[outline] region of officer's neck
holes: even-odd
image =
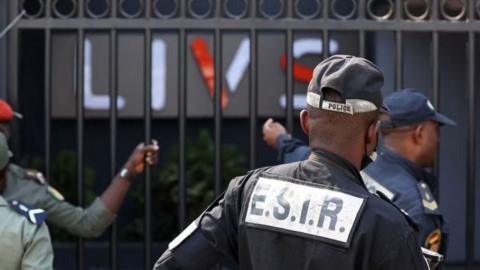
[[[346,147],[333,144],[327,145],[319,143],[312,143],[312,141],[310,146],[313,152],[316,150],[321,150],[329,152],[337,155],[341,157],[349,162],[358,170],[360,171],[363,154],[361,151],[357,150],[352,147],[348,148]]]
[[[390,143],[386,143],[385,141],[384,147],[394,153],[412,162],[418,166],[422,167],[422,165],[419,158],[415,151],[413,151],[409,150],[413,148],[410,147],[402,146],[396,144]]]

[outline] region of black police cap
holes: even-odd
[[[382,102],[383,98],[381,90],[384,82],[384,78],[383,74],[377,66],[371,62],[363,58],[349,55],[334,55],[318,64],[314,70],[313,75],[308,88],[307,99],[307,103],[311,106],[328,110],[352,114],[379,110],[384,111],[388,111]],[[322,96],[324,89],[331,89],[336,91],[345,99],[345,103],[339,103],[323,100]]]

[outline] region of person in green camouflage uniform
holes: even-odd
[[[34,207],[43,209],[48,213],[47,221],[48,223],[66,230],[74,235],[86,238],[91,238],[100,236],[109,226],[115,219],[118,211],[135,177],[143,172],[146,164],[153,165],[157,162],[158,147],[155,143],[150,145],[140,144],[135,148],[119,174],[115,176],[108,188],[104,191],[102,195],[96,198],[92,204],[86,208],[75,206],[64,200],[63,195],[50,185],[40,172],[26,169],[12,163],[8,165],[6,187],[1,195],[8,200],[19,200]],[[9,104],[0,99],[0,131],[8,138],[10,134],[10,123],[15,116],[22,118],[19,114],[14,112]]]
[[[53,269],[53,254],[50,236],[47,226],[43,221],[46,217],[45,211],[38,209],[31,209],[22,202],[15,200],[8,202],[0,195],[0,269],[5,270],[15,270],[19,269],[26,270],[42,270]],[[6,139],[3,134],[0,134],[0,194],[5,187],[6,177],[6,168],[9,158],[9,152]]]

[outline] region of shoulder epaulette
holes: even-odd
[[[14,211],[28,219],[31,223],[35,224],[40,225],[44,222],[47,217],[47,213],[44,210],[40,209],[35,209],[28,205],[22,203],[17,200],[14,200],[9,202],[9,203],[11,207]]]
[[[422,204],[426,213],[429,214],[434,214],[438,212],[438,205],[430,189],[426,183],[422,181],[421,180],[418,184],[418,188],[422,199]]]
[[[64,197],[58,190],[53,187],[49,185],[47,185],[47,192],[53,197],[57,200],[60,201],[64,201],[65,199]]]
[[[25,172],[25,178],[29,179],[34,180],[43,185],[47,183],[47,182],[43,174],[40,172],[36,170],[30,169],[26,169]]]

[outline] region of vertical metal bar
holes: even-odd
[[[399,29],[396,32],[396,46],[395,61],[396,65],[395,74],[395,84],[396,90],[398,90],[402,88],[403,82],[403,62],[402,64],[403,57],[402,52],[403,54],[403,48],[402,33]],[[395,7],[395,20],[397,21],[401,21],[402,17],[402,7],[403,1],[395,1],[396,6]]]
[[[7,95],[7,84],[6,86],[7,80],[7,53],[6,48],[7,50],[6,38],[0,38],[0,93],[0,97],[4,99]],[[8,5],[7,1],[0,1],[0,28],[3,29],[7,25],[7,21],[9,12]]]
[[[86,0],[78,0],[78,16],[79,18],[83,18],[85,16],[84,7],[85,9],[84,1]]]
[[[403,57],[402,52],[403,54],[403,48],[402,33],[399,29],[396,32],[396,38],[395,43],[396,41],[395,58],[395,84],[396,90],[400,90],[402,88],[403,82]]]
[[[286,127],[289,132],[293,132],[293,72],[292,67],[293,63],[293,51],[292,53],[293,45],[293,41],[294,39],[292,30],[288,29],[286,32],[286,65],[286,123]],[[287,1],[286,7],[287,11],[287,18],[292,18],[293,14],[293,1]]]
[[[116,166],[116,154],[117,124],[117,33],[115,29],[110,29],[110,69],[109,67],[110,96],[111,103],[110,104],[110,178],[112,179],[115,177],[117,169]],[[111,269],[114,270],[118,269],[117,262],[118,257],[117,254],[117,225],[115,221],[112,225],[110,239],[110,261]]]
[[[223,47],[222,36],[222,32],[220,29],[220,25],[219,23],[215,30],[214,37],[214,54],[215,59],[214,82],[215,86],[214,103],[214,127],[215,131],[214,166],[214,184],[215,196],[219,196],[222,190],[222,166],[221,162],[222,154],[222,142],[221,138],[222,130],[222,87],[223,83],[222,68],[222,51]],[[220,19],[221,15],[220,8],[221,1],[216,1],[216,18]],[[220,262],[214,269],[218,270],[222,270],[222,265]]]
[[[51,1],[53,0],[46,0],[45,3],[45,18],[50,18],[51,16]]]
[[[186,1],[179,1],[179,17],[182,18],[187,18],[187,8]]]
[[[365,34],[366,36],[365,30],[359,30],[359,37],[358,35],[359,41],[358,39],[359,45],[359,49],[358,53],[360,57],[365,57],[366,52],[365,51]],[[358,19],[359,21],[363,21],[365,18],[365,0],[358,0],[358,6],[357,13]]]
[[[51,162],[50,141],[51,132],[50,123],[51,101],[51,71],[50,67],[51,55],[51,31],[48,27],[46,30],[45,28],[44,59],[44,110],[45,138],[45,172],[48,180],[50,177],[50,160]]]
[[[214,35],[214,43],[215,71],[214,75],[215,83],[214,106],[214,119],[215,139],[214,162],[214,183],[215,195],[219,195],[221,192],[221,181],[222,177],[221,164],[221,135],[222,101],[222,58],[221,60],[222,54],[222,33],[219,28],[216,28]]]
[[[187,214],[186,213],[186,162],[186,105],[187,100],[186,91],[187,69],[186,67],[187,55],[186,45],[187,41],[186,36],[187,36],[185,28],[179,26],[179,42],[178,57],[179,61],[178,70],[178,82],[179,86],[178,105],[179,131],[179,171],[178,169],[179,177],[179,188],[178,190],[179,194],[178,215],[179,229],[182,230],[186,227]],[[179,1],[179,18],[187,18],[187,12],[186,1]]]
[[[467,168],[468,178],[467,176],[466,216],[466,252],[467,270],[473,270],[475,265],[475,212],[476,170],[476,110],[475,105],[476,101],[475,88],[475,43],[476,33],[470,30],[468,33],[468,87],[469,113],[467,151],[468,151]],[[475,21],[475,1],[468,1],[468,17],[469,21]]]
[[[179,205],[178,212],[179,226],[180,230],[186,229],[187,216],[186,209],[187,211],[186,200],[186,158],[186,115],[187,95],[186,91],[187,71],[186,62],[187,64],[187,33],[184,27],[180,27],[179,32],[179,44],[178,57],[179,61],[178,70],[179,95],[178,99],[179,133]],[[185,19],[188,15],[186,1],[179,1],[179,17]]]
[[[288,3],[286,4],[287,12],[286,17],[290,19],[294,17],[293,16],[294,1],[287,1],[289,0],[285,1]]]
[[[403,12],[403,5],[404,1],[394,1],[395,5],[395,20],[397,21],[401,21]]]
[[[77,75],[77,107],[77,197],[79,206],[83,206],[84,190],[83,191],[84,168],[83,160],[84,158],[83,148],[84,120],[84,57],[84,29],[78,29],[77,38]],[[84,264],[84,241],[82,238],[78,238],[77,243],[77,269],[85,269]]]
[[[51,179],[51,169],[50,171],[51,163],[51,147],[50,149],[51,141],[51,127],[50,123],[51,109],[51,70],[50,66],[51,56],[51,32],[50,28],[45,28],[44,53],[44,115],[45,135],[45,153],[44,157],[45,161],[45,174],[47,179]],[[51,0],[45,0],[45,18],[51,18]]]
[[[84,204],[83,200],[84,196],[83,184],[84,174],[84,163],[83,165],[84,158],[83,145],[84,123],[84,29],[79,28],[78,31],[77,47],[78,47],[77,53],[78,57],[77,64],[77,115],[77,192],[78,204],[82,207]],[[85,259],[84,240],[79,237],[77,241],[77,270],[85,269]],[[84,0],[78,0],[78,17],[82,18],[84,15]]]
[[[249,109],[250,131],[250,169],[254,169],[256,166],[256,134],[257,126],[256,128],[257,106],[257,82],[256,78],[257,74],[256,72],[257,56],[257,35],[256,30],[252,27],[250,30],[250,74],[249,89]]]
[[[180,28],[179,33],[179,41],[178,60],[179,58],[178,73],[179,94],[178,98],[179,132],[179,206],[178,210],[179,216],[179,225],[181,231],[186,227],[186,101],[187,103],[186,88],[187,73],[186,64],[187,55],[186,46],[186,32],[184,28]]]
[[[367,0],[358,0],[358,4],[357,15],[358,19],[362,20],[365,19],[365,1]]]
[[[322,3],[322,16],[323,20],[328,20],[329,8],[328,6],[329,0],[323,0]]]
[[[286,65],[286,104],[286,127],[289,132],[293,132],[293,72],[292,68],[293,54],[292,52],[293,48],[293,34],[291,29],[286,31],[286,54],[287,58]]]
[[[18,89],[18,68],[19,56],[18,52],[19,38],[19,30],[14,26],[7,34],[7,39],[8,43],[7,48],[9,57],[8,60],[8,74],[7,78],[8,82],[8,95],[7,95],[11,105],[15,106],[17,105]],[[7,1],[9,8],[9,21],[14,18],[17,13],[19,9],[19,1]]]
[[[215,5],[214,16],[216,18],[221,18],[222,14],[221,10],[222,6],[223,5],[221,5],[223,1],[214,1]],[[219,23],[217,27],[221,26],[220,25]]]
[[[439,34],[437,31],[433,31],[432,34],[432,56],[431,54],[432,60],[432,88],[433,104],[435,108],[439,109]],[[437,152],[435,159],[433,170],[436,176],[438,176],[439,169],[438,165],[438,161],[439,157]],[[433,191],[434,195],[438,200],[439,196],[439,190],[440,186],[437,182],[437,187]]]
[[[151,44],[152,40],[151,33],[151,29],[147,27],[145,31],[145,51],[144,53],[145,57],[144,61],[145,66],[144,70],[145,74],[145,90],[144,99],[145,129],[145,142],[149,143],[151,139]],[[145,258],[145,269],[151,269],[151,246],[152,245],[151,228],[151,171],[148,165],[145,170]]]
[[[360,57],[365,57],[365,30],[359,30],[358,34],[359,41],[358,39],[359,44],[359,48],[358,53]],[[365,18],[365,0],[358,0],[358,4],[357,15],[359,21],[363,21]]]
[[[324,27],[323,32],[322,44],[323,52],[323,57],[324,59],[328,58],[329,54],[329,36],[328,29]],[[329,8],[328,5],[329,1],[327,0],[323,0],[322,5],[322,12],[323,20],[326,21],[328,20],[328,12]]]
[[[10,30],[10,32],[6,34],[8,44],[7,47],[8,54],[7,83],[8,87],[7,94],[7,98],[12,106],[18,108],[18,98],[19,66],[18,64],[20,60],[19,55],[19,49],[20,39],[19,30],[15,27]],[[19,155],[19,136],[18,127],[14,121],[13,126],[13,133],[11,139],[13,146],[14,151],[14,155]],[[19,8],[19,1],[7,1],[9,6],[10,14],[8,21],[11,21],[18,14]]]
[[[360,30],[359,29],[358,34],[359,49],[358,53],[360,57],[365,57],[365,32],[364,30]]]
[[[215,195],[218,196],[222,190],[222,169],[221,160],[222,142],[221,138],[222,130],[222,87],[223,83],[222,68],[222,49],[223,51],[222,32],[220,29],[220,24],[218,24],[214,33],[214,53],[215,69],[214,80],[215,84],[214,113],[215,146],[214,155],[214,185]],[[215,1],[215,17],[220,20],[221,17],[221,1]]]
[[[151,10],[151,4],[152,0],[145,0],[145,18],[149,19],[150,18],[152,13]]]
[[[287,109],[286,114],[287,112],[287,129],[291,134],[293,131],[293,67],[293,44],[294,38],[292,29],[288,29],[286,34],[287,34],[286,46],[287,60],[287,70],[286,68],[287,76],[287,89],[286,93],[287,97],[286,101]],[[287,18],[293,18],[293,1],[287,1]]]
[[[439,8],[438,4],[438,0],[432,0],[431,7],[431,20],[433,21],[437,21],[438,19],[438,8]]]
[[[475,6],[477,1],[475,0],[469,0],[471,1],[467,1],[467,4],[466,2],[468,12],[467,14],[469,21],[475,21],[475,14],[476,8]]]
[[[439,35],[438,31],[433,31],[432,34],[432,73],[433,79],[432,83],[433,89],[433,103],[436,108],[438,107],[439,103]]]
[[[468,55],[467,59],[468,67],[468,99],[469,107],[468,105],[469,113],[467,151],[468,155],[467,160],[467,168],[466,207],[466,262],[467,270],[473,270],[474,268],[475,252],[474,254],[475,242],[475,186],[476,174],[475,170],[476,162],[476,135],[475,128],[476,130],[475,119],[475,98],[476,100],[475,91],[475,32],[471,31],[468,34]]]
[[[255,20],[257,16],[257,0],[250,0],[250,18],[253,20]]]
[[[325,59],[329,57],[329,33],[327,29],[324,29],[323,32],[322,46],[323,48],[323,59]]]
[[[117,1],[119,0],[110,0],[111,10],[111,15],[109,15],[113,18],[116,18],[117,16]]]

